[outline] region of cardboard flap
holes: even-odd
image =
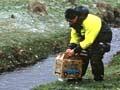
[[[61,60],[66,59],[67,59],[67,57],[65,53],[59,53],[56,58],[57,59],[63,59]]]

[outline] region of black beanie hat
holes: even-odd
[[[89,12],[88,8],[84,6],[77,6],[79,7],[75,7],[74,10],[76,11],[77,15],[82,16],[80,15],[84,15],[87,16]]]

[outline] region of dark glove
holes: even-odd
[[[110,50],[110,43],[100,43],[98,44],[102,47],[100,48],[103,48],[104,52],[109,52]]]
[[[74,53],[80,53],[82,49],[79,44],[74,48]]]
[[[70,43],[68,46],[68,49],[73,49],[78,45],[74,43]]]
[[[100,44],[104,50],[104,52],[109,52],[110,50],[110,43],[102,43],[104,44]]]

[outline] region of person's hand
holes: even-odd
[[[80,53],[82,49],[80,45],[78,44],[74,49],[74,53]]]
[[[66,57],[70,57],[74,55],[74,50],[72,49],[67,49],[65,53],[66,55]]]

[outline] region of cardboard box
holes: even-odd
[[[59,54],[56,58],[55,65],[55,75],[56,75],[61,78],[72,79],[74,79],[81,78],[82,70],[82,61],[80,57],[76,56],[75,56],[71,58],[65,58],[64,55],[65,57],[64,53]]]

